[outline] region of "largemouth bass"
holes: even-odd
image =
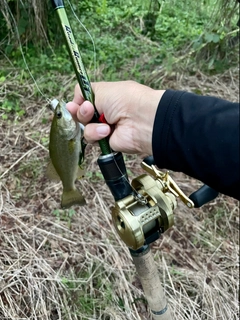
[[[48,177],[52,180],[62,180],[63,190],[61,201],[61,208],[68,208],[75,204],[84,205],[85,201],[83,195],[76,189],[75,184],[76,179],[83,176],[83,171],[79,167],[79,157],[81,153],[81,130],[79,124],[72,117],[71,113],[67,110],[66,105],[62,100],[56,106],[54,109],[54,115],[51,126],[50,135],[49,151],[51,160],[48,167],[47,172]]]

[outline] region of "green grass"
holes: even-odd
[[[142,83],[146,82],[146,76],[161,65],[169,70],[176,67],[176,62],[180,56],[193,51],[193,55],[181,60],[182,66],[187,59],[193,69],[197,69],[197,63],[207,70],[213,72],[221,72],[228,67],[237,63],[233,56],[226,47],[226,34],[235,28],[236,30],[237,11],[230,24],[225,26],[218,23],[211,25],[216,4],[216,0],[211,0],[196,4],[195,2],[166,0],[161,2],[161,9],[157,14],[154,36],[152,38],[149,34],[143,35],[145,15],[149,12],[149,3],[138,0],[132,1],[121,1],[107,0],[90,3],[85,1],[77,2],[72,2],[80,20],[89,31],[93,39],[96,50],[96,65],[94,61],[94,53],[92,41],[87,33],[76,19],[66,2],[67,12],[85,65],[90,75],[90,80],[102,80],[111,81],[125,79],[133,79]],[[0,83],[4,82],[10,70],[18,70],[18,77],[24,82],[31,80],[22,55],[24,55],[28,66],[40,88],[46,95],[54,95],[63,90],[58,82],[59,73],[70,76],[74,74],[59,27],[56,23],[54,12],[50,12],[49,19],[49,41],[46,46],[38,47],[29,40],[26,47],[24,40],[24,29],[27,34],[27,24],[20,31],[22,49],[14,38],[12,43],[2,43],[3,60],[1,61],[4,65],[0,72]],[[4,107],[7,111],[13,100],[7,97]],[[38,91],[35,87],[34,94],[39,97]],[[4,19],[0,17],[2,24]]]
[[[2,165],[1,195],[2,205],[0,241],[1,245],[1,269],[3,273],[3,290],[0,294],[4,307],[0,312],[0,317],[10,318],[14,316],[26,317],[18,307],[27,304],[24,299],[37,297],[36,306],[33,299],[29,307],[29,316],[52,319],[51,313],[58,312],[64,320],[75,319],[99,319],[106,314],[106,319],[133,319],[138,311],[141,316],[145,311],[141,306],[134,312],[134,303],[143,299],[130,258],[126,255],[126,248],[111,228],[110,209],[113,203],[112,196],[103,182],[102,176],[97,165],[92,163],[98,152],[89,151],[89,170],[84,181],[80,182],[89,204],[82,208],[63,210],[58,209],[61,192],[60,187],[49,182],[45,176],[48,155],[47,151],[50,122],[47,110],[42,111],[43,100],[25,65],[19,45],[15,36],[2,40],[0,50],[0,105]],[[132,79],[148,84],[148,75],[161,66],[170,73],[176,66],[188,71],[183,75],[188,77],[190,71],[193,75],[204,63],[204,71],[216,73],[224,71],[237,63],[235,52],[226,51],[226,34],[236,26],[237,12],[230,25],[211,28],[211,19],[215,1],[210,0],[203,2],[165,0],[156,22],[154,35],[143,35],[143,21],[149,6],[149,2],[140,0],[115,0],[81,1],[73,0],[77,14],[92,35],[96,48],[96,67],[93,58],[93,46],[87,34],[67,8],[75,35],[91,80],[121,80]],[[181,231],[174,240],[170,232],[165,234],[153,250],[155,254],[155,261],[159,267],[171,308],[178,319],[201,319],[212,319],[212,309],[219,319],[226,320],[237,315],[238,276],[237,259],[239,240],[237,228],[239,219],[235,208],[228,199],[219,201],[212,211],[198,209],[198,213],[176,211],[175,229]],[[71,100],[75,80],[71,78],[74,73],[64,44],[60,41],[59,29],[55,24],[54,13],[49,12],[49,44],[36,47],[27,31],[27,24],[21,23],[22,50],[28,66],[38,86],[46,97],[63,96]],[[132,164],[126,160],[129,175],[132,179],[140,173],[140,159],[132,158]],[[189,88],[198,93],[207,93],[208,87],[197,84]],[[3,21],[0,15],[0,35],[4,27]],[[202,215],[201,219],[195,220],[197,214]],[[187,249],[180,247],[181,243],[186,244]],[[159,80],[154,86],[160,86]],[[24,14],[21,19],[28,19]],[[175,260],[181,265],[173,264]],[[210,282],[206,284],[205,276]],[[219,297],[223,292],[224,298]]]
[[[80,319],[87,319],[88,315],[90,318],[94,314],[100,314],[102,310],[106,310],[107,306],[113,304],[113,284],[103,277],[102,276],[106,272],[101,265],[94,265],[88,270],[82,270],[77,274],[73,274],[72,277],[68,275],[62,278],[62,283],[69,295],[69,303],[75,311],[74,310],[74,315],[78,317],[83,317]],[[93,290],[90,289],[92,286]]]

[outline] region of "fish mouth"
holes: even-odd
[[[54,113],[56,108],[59,103],[59,102],[55,97],[54,100],[53,98],[49,104],[48,103],[48,108]]]

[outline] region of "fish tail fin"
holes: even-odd
[[[61,205],[62,208],[68,208],[72,206],[73,205],[85,205],[86,203],[86,202],[83,196],[77,189],[72,189],[74,190],[67,191],[63,190]]]

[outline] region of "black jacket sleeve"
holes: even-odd
[[[184,173],[201,181],[216,190],[224,194],[240,199],[239,152],[239,104],[223,100],[215,97],[201,96],[191,93],[180,91],[167,90],[161,99],[155,117],[152,140],[153,156],[156,164],[159,168],[163,168]]]

